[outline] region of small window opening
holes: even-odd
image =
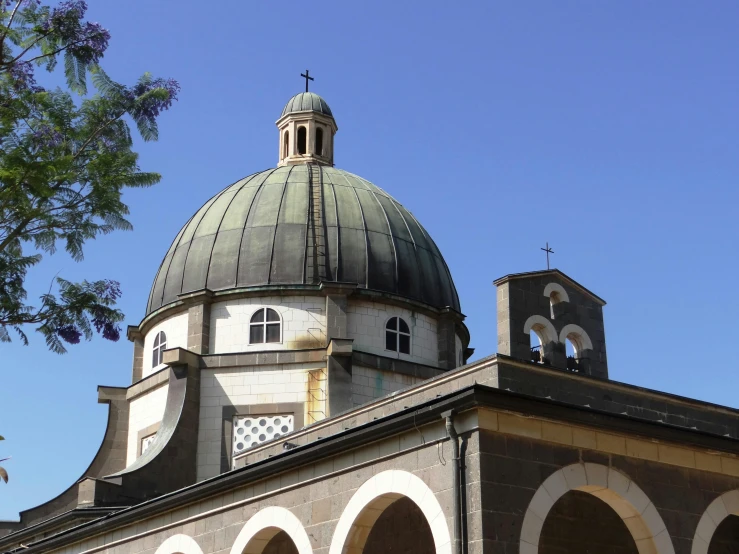
[[[531,361],[535,363],[543,363],[543,342],[537,332],[533,329],[529,332],[530,338]]]
[[[306,128],[304,126],[300,126],[298,129],[297,139],[298,137],[298,154],[306,154],[307,134]]]
[[[156,367],[162,363],[163,356],[163,352],[167,347],[167,341],[166,334],[162,331],[160,331],[155,338],[153,347],[152,356],[152,367]]]
[[[286,131],[284,135],[283,154],[283,159],[288,157],[289,155],[289,131]]]
[[[555,291],[553,291],[550,295],[550,315],[551,319],[555,319],[555,305],[562,301],[559,293]]]
[[[567,361],[567,369],[573,371],[579,371],[579,357],[578,350],[576,343],[576,337],[569,335],[565,340],[565,349]]]
[[[386,349],[405,354],[410,354],[410,330],[408,324],[402,319],[398,317],[391,317],[386,324]]]
[[[270,308],[261,308],[254,313],[250,321],[249,344],[272,343],[277,343],[281,342],[281,321],[278,313],[274,310]]]
[[[323,129],[319,127],[316,130],[316,155],[323,156]]]
[[[141,439],[140,450],[140,455],[144,455],[154,441],[156,436],[156,433],[144,437]]]

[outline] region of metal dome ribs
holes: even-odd
[[[436,245],[422,226],[404,207],[378,187],[360,177],[336,168],[313,165],[295,165],[260,172],[236,182],[209,200],[186,224],[174,240],[161,265],[152,287],[146,314],[176,300],[178,295],[205,289],[216,291],[273,285],[287,286],[317,284],[321,281],[352,282],[363,288],[396,294],[438,308],[449,307],[460,311],[458,296],[449,271]],[[319,186],[322,198],[320,213],[311,215],[311,186]],[[319,245],[309,237],[311,226],[322,226],[321,253],[315,252]],[[320,268],[315,267],[315,260],[320,260]]]

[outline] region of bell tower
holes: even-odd
[[[507,275],[493,282],[497,289],[498,352],[517,359],[540,364],[554,368],[581,373],[608,379],[603,312],[605,301],[557,269]],[[572,350],[571,354],[566,352],[568,341]]]
[[[308,82],[313,79],[307,71],[301,76],[306,78],[306,92],[297,94],[289,100],[276,124],[279,131],[279,157],[278,167],[290,165],[310,163],[322,165],[334,166],[334,136],[338,129],[331,110],[325,100],[318,95],[308,91]]]

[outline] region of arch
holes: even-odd
[[[286,130],[284,135],[283,150],[283,159],[288,157],[289,155],[289,130]]]
[[[300,554],[312,554],[312,549],[309,537],[300,521],[294,514],[285,508],[276,506],[264,508],[252,516],[246,523],[237,536],[229,554],[260,554],[274,536],[283,531],[288,535]]]
[[[547,284],[544,290],[544,296],[551,299],[552,297],[552,293],[556,293],[559,300],[565,302],[570,302],[569,296],[565,290],[561,285],[557,283],[552,282]]]
[[[714,500],[707,508],[699,521],[692,543],[691,554],[707,554],[713,535],[721,522],[730,515],[734,515],[739,516],[739,490],[733,490],[723,494]]]
[[[267,307],[263,307],[256,310],[251,316],[249,326],[249,344],[274,343],[282,343],[282,320],[280,314],[272,308]]]
[[[385,330],[385,340],[386,344],[385,349],[407,355],[411,355],[411,347],[412,335],[410,327],[406,321],[401,317],[397,316],[393,316],[386,319]]]
[[[346,552],[361,552],[372,527],[385,508],[400,498],[405,496],[415,503],[424,515],[431,529],[437,554],[452,554],[451,538],[447,524],[446,515],[431,489],[417,476],[401,470],[386,470],[367,480],[355,493],[349,501],[338,522],[331,541],[329,554],[342,554]]]
[[[167,339],[166,335],[164,331],[159,331],[155,338],[154,343],[152,349],[152,368],[159,366],[162,362],[163,357],[163,353],[167,348]]]
[[[299,126],[297,131],[298,153],[303,155],[307,153],[307,130],[305,126]]]
[[[562,468],[548,477],[535,493],[527,509],[521,529],[519,554],[537,554],[541,532],[548,513],[554,505],[565,493],[574,490],[590,493],[603,501],[615,511],[623,521],[632,536],[640,554],[674,554],[674,549],[669,534],[661,517],[653,504],[643,491],[622,472],[599,464],[579,463]]]
[[[323,148],[324,150],[323,141],[323,137],[324,135],[322,127],[316,127],[315,148],[315,154],[318,156],[323,156]]]
[[[202,550],[196,541],[188,535],[181,534],[177,534],[166,539],[157,549],[155,554],[172,554],[176,553],[181,554],[203,554]]]
[[[579,356],[583,350],[593,350],[592,342],[587,334],[579,325],[573,324],[567,324],[561,329],[559,336],[559,342],[564,344],[566,339],[569,339],[572,343],[576,350],[576,354]]]
[[[524,333],[528,334],[533,330],[535,331],[544,345],[550,342],[556,342],[558,336],[556,330],[551,322],[544,317],[539,315],[533,315],[527,319],[524,325]]]

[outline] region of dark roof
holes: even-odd
[[[323,98],[316,94],[311,92],[306,92],[304,93],[300,93],[292,97],[287,103],[282,112],[281,117],[294,112],[311,111],[320,113],[332,117],[334,117],[327,103]]]
[[[177,299],[178,295],[208,289],[215,291],[271,285],[310,285],[332,281],[355,283],[361,288],[396,294],[438,308],[450,307],[460,312],[458,296],[448,268],[434,241],[410,212],[377,186],[351,173],[327,166],[295,165],[263,171],[240,180],[210,199],[182,228],[164,258],[152,287],[147,308],[147,314]],[[311,175],[322,184],[323,203],[321,213],[314,219],[309,209]],[[316,233],[326,238],[315,240]]]

